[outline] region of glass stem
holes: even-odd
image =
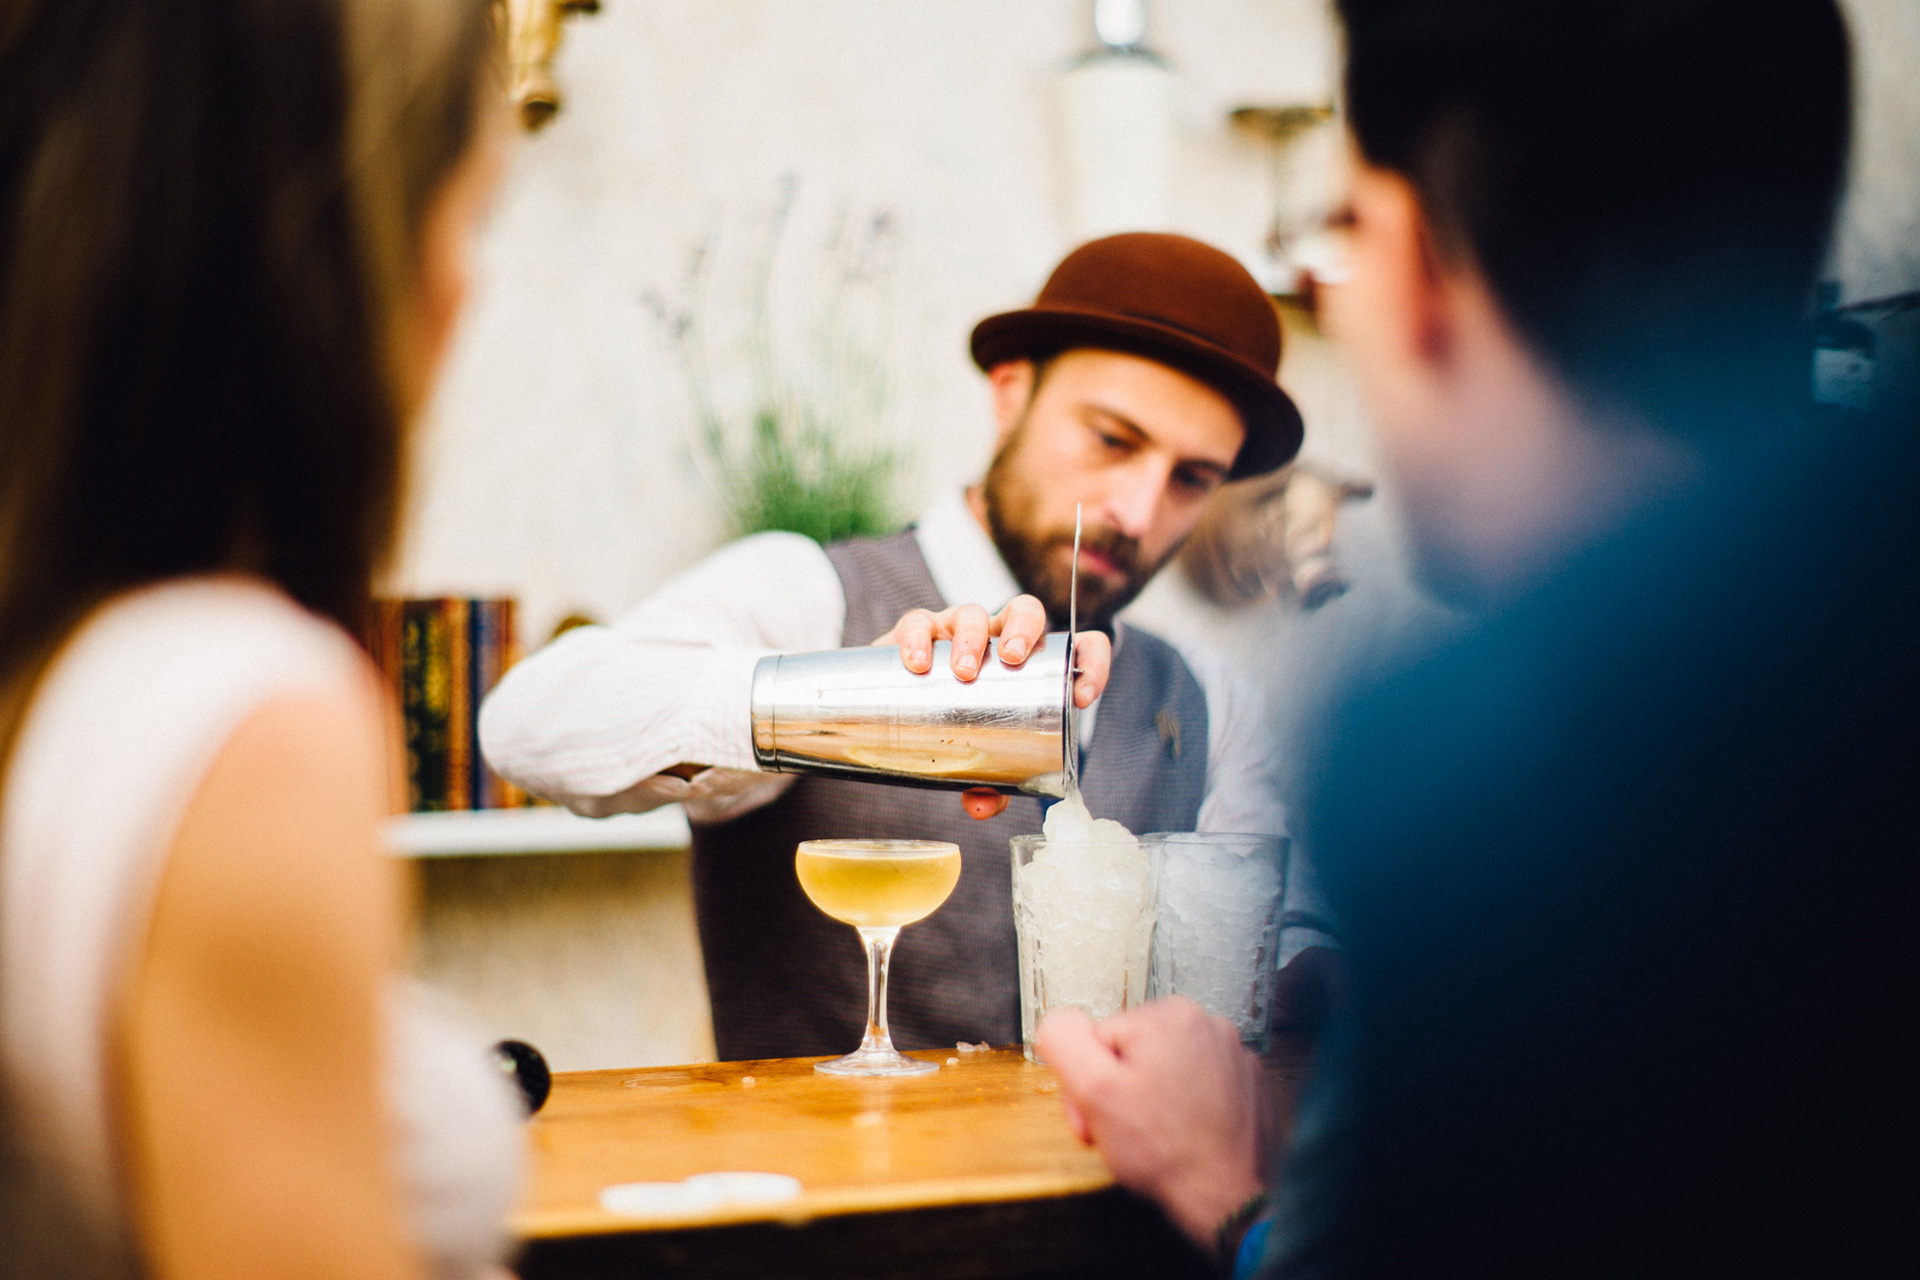
[[[867,1025],[860,1051],[876,1050],[891,1051],[893,1047],[887,1020],[887,984],[891,954],[899,933],[898,926],[889,928],[858,928],[865,949],[868,967],[868,1002]]]

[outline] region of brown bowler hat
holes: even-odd
[[[1141,356],[1168,365],[1215,388],[1235,404],[1247,429],[1231,475],[1235,479],[1267,473],[1291,461],[1300,447],[1304,428],[1299,410],[1275,380],[1281,352],[1281,329],[1271,300],[1246,269],[1226,253],[1188,237],[1159,233],[1126,233],[1092,241],[1071,252],[1055,269],[1032,308],[987,317],[972,330],[972,357],[984,371],[1006,361],[1042,357],[1073,348],[1098,348]]]

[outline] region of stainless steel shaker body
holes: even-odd
[[[1068,635],[1055,632],[1021,667],[1009,669],[998,660],[996,642],[975,681],[963,682],[951,673],[949,641],[935,642],[931,671],[923,676],[906,670],[895,645],[770,656],[757,663],[750,697],[755,760],[762,769],[940,789],[989,787],[1008,793],[1064,795],[1064,762],[1071,731]]]

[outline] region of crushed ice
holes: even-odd
[[[1195,840],[1170,850],[1161,875],[1154,963],[1161,971],[1157,985],[1162,994],[1177,993],[1191,998],[1207,1010],[1230,1018],[1245,1039],[1259,1036],[1267,1013],[1265,998],[1250,999],[1249,993],[1263,993],[1275,958],[1267,941],[1277,930],[1280,871],[1271,859],[1246,855],[1233,847]]]
[[[1099,1019],[1143,998],[1152,925],[1149,861],[1137,838],[1117,821],[1093,818],[1080,796],[1074,794],[1050,807],[1042,829],[1046,841],[1020,873],[1016,904],[1039,964],[1022,978],[1038,984],[1036,1004],[1046,1010],[1073,1006]]]

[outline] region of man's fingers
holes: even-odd
[[[882,643],[891,640],[899,645],[903,663],[908,670],[922,675],[931,670],[933,640],[936,634],[937,622],[933,614],[923,609],[914,609],[904,615],[888,635],[875,643]]]
[[[1117,1057],[1125,1058],[1135,1044],[1159,1041],[1197,1042],[1209,1034],[1209,1015],[1191,1000],[1182,995],[1161,998],[1117,1013],[1096,1024],[1096,1033]]]
[[[1065,1090],[1076,1098],[1082,1098],[1117,1067],[1113,1052],[1096,1036],[1093,1020],[1079,1010],[1063,1009],[1048,1015],[1036,1033],[1036,1046],[1040,1055],[1059,1077]]]
[[[1078,660],[1077,665],[1081,672],[1075,683],[1075,705],[1082,710],[1088,707],[1101,695],[1110,674],[1112,652],[1110,639],[1102,632],[1088,632],[1077,635]]]
[[[1085,1031],[1090,1032],[1094,1024],[1093,1019],[1080,1010],[1068,1007],[1056,1010],[1046,1015],[1036,1033],[1036,1040],[1052,1034],[1067,1035]]]
[[[984,608],[978,605],[963,605],[950,610],[949,633],[952,639],[951,664],[954,674],[963,681],[970,681],[976,678],[984,661],[989,635],[990,621]]]
[[[905,668],[921,675],[931,671],[934,641],[951,639],[951,669],[962,682],[974,680],[984,664],[990,637],[998,637],[997,651],[1004,665],[1017,668],[1044,647],[1047,625],[1046,608],[1032,595],[1015,596],[998,614],[989,617],[980,605],[961,605],[936,613],[923,609],[910,610],[890,631],[875,641],[875,645],[898,644]],[[1075,705],[1084,710],[1102,694],[1109,676],[1112,656],[1111,641],[1103,632],[1087,632],[1078,636],[1078,674],[1074,688]]]
[[[1047,616],[1044,606],[1033,596],[1024,594],[1014,598],[992,620],[994,633],[1000,638],[999,653],[1004,664],[1010,667],[1018,666],[1042,646],[1047,628]]]
[[[1063,1094],[1061,1100],[1067,1123],[1079,1141],[1084,1145],[1093,1146],[1093,1140],[1090,1128],[1082,1111],[1070,1096]]]
[[[1015,596],[998,614],[989,616],[981,605],[959,605],[937,612],[917,608],[906,613],[892,629],[873,643],[877,645],[899,645],[904,666],[920,675],[931,670],[934,642],[944,639],[952,641],[950,660],[953,673],[962,681],[973,681],[985,664],[990,639],[998,637],[997,651],[1005,666],[1018,667],[1043,646],[1048,622],[1044,606],[1032,595]],[[1099,635],[1096,673],[1080,706],[1086,706],[1104,685],[1108,651],[1105,637]]]
[[[1009,797],[989,788],[973,788],[962,793],[962,804],[965,811],[971,818],[984,821],[997,816],[1008,807]]]
[[[1210,1015],[1207,1021],[1215,1039],[1223,1046],[1244,1047],[1239,1032],[1230,1019],[1219,1015]],[[1247,1056],[1251,1059],[1250,1051]]]

